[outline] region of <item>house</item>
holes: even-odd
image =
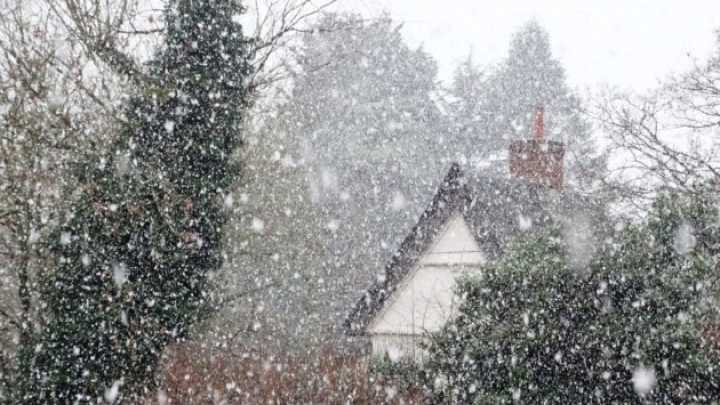
[[[581,241],[590,237],[589,230],[597,220],[599,211],[596,204],[563,187],[562,157],[564,153],[562,144],[542,138],[542,109],[537,114],[534,138],[513,143],[509,148],[509,177],[493,177],[453,164],[426,210],[386,267],[384,273],[354,306],[344,325],[347,334],[369,338],[373,355],[407,356],[421,361],[423,355],[419,345],[424,333],[438,331],[456,312],[459,298],[455,293],[455,279],[463,274],[480,275],[482,264],[501,257],[511,241],[522,233],[550,225],[563,225],[574,234],[571,239]],[[579,251],[578,257],[588,252]]]

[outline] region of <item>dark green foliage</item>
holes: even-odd
[[[439,333],[431,337],[428,347],[430,359],[426,364],[426,373],[435,386],[431,389],[433,400],[443,403],[499,404],[516,402],[534,404],[631,404],[635,403],[672,404],[709,403],[720,394],[716,377],[718,361],[711,338],[712,280],[717,269],[716,255],[720,234],[717,205],[709,194],[701,193],[688,201],[669,193],[658,198],[644,224],[627,226],[614,237],[615,242],[601,246],[587,268],[579,269],[569,264],[569,243],[558,230],[537,236],[517,246],[500,262],[485,266],[482,279],[465,279],[459,285],[465,299],[458,317]],[[642,375],[644,369],[657,380],[649,392],[643,392],[632,381]]]
[[[247,107],[249,66],[248,42],[234,18],[243,11],[234,0],[170,0],[166,11],[167,31],[164,45],[148,68],[149,78],[129,101],[125,113],[128,120],[110,154],[86,165],[80,176],[85,188],[73,208],[71,219],[60,227],[52,242],[62,264],[42,285],[49,322],[32,344],[23,349],[22,387],[15,401],[28,404],[94,403],[100,398],[119,401],[151,385],[158,357],[168,343],[182,337],[203,309],[207,274],[220,268],[224,224],[223,197],[238,171],[231,157],[237,149],[243,108]]]
[[[386,356],[385,358],[371,358],[369,364],[373,382],[379,385],[406,392],[419,388],[418,382],[422,380],[423,376],[423,369],[412,359],[408,358],[404,358],[393,360]]]

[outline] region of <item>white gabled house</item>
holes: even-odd
[[[470,170],[463,171],[458,164],[453,164],[434,197],[430,206],[423,214],[386,267],[384,275],[370,287],[352,309],[344,324],[346,334],[368,338],[373,356],[405,356],[421,362],[423,354],[419,344],[426,333],[439,331],[456,312],[460,299],[455,295],[456,279],[463,274],[481,276],[481,268],[484,263],[501,257],[509,242],[523,232],[553,224],[593,221],[599,211],[590,201],[562,188],[562,160],[564,152],[560,143],[542,139],[542,115],[540,111],[534,139],[512,143],[510,150],[510,177],[488,177]]]
[[[417,339],[425,333],[438,331],[453,314],[457,307],[454,295],[455,279],[465,273],[478,274],[479,266],[487,261],[460,213],[455,212],[444,226],[425,254],[400,283],[396,292],[366,326],[367,333],[372,337],[373,352],[380,354],[388,352],[402,354],[417,358],[421,357]]]

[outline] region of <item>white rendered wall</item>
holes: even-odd
[[[444,231],[440,233],[436,240],[431,246],[429,250],[420,261],[420,266],[432,264],[453,265],[467,264],[472,265],[479,265],[485,263],[486,259],[476,243],[473,235],[460,214],[454,214],[444,226]]]
[[[412,335],[384,334],[380,333],[371,335],[372,354],[376,356],[384,356],[387,354],[391,360],[395,360],[401,357],[411,358],[417,361],[422,361],[423,354],[419,346],[422,335]]]
[[[455,294],[456,278],[467,273],[478,273],[478,267],[487,260],[475,242],[470,230],[460,215],[456,213],[448,222],[438,237],[419,261],[417,268],[413,269],[368,328],[374,354],[382,356],[389,351],[417,358],[420,349],[416,348],[424,333],[438,331],[456,312],[458,301]]]

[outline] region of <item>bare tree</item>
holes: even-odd
[[[108,79],[95,66],[49,9],[48,4],[41,1],[3,0],[0,5],[4,12],[0,16],[0,382],[7,382],[18,346],[26,343],[41,321],[38,309],[38,282],[44,272],[53,265],[53,259],[45,247],[52,228],[63,214],[65,205],[70,201],[74,184],[70,171],[80,152],[91,153],[105,145],[109,117],[114,109],[117,84]]]
[[[694,67],[686,73],[669,77],[659,88],[642,94],[636,94],[607,90],[603,91],[591,113],[609,138],[613,158],[611,176],[605,179],[605,184],[619,196],[641,202],[652,196],[659,187],[669,188],[682,192],[693,192],[695,184],[702,182],[720,190],[720,50],[706,62],[696,61]],[[718,32],[718,45],[720,45],[720,32]]]
[[[309,28],[308,23],[335,4],[339,0],[325,0],[318,2],[311,0],[267,0],[264,4],[256,0],[250,13],[254,19],[254,26],[248,28],[253,30],[256,43],[254,48],[256,71],[254,81],[254,85],[261,88],[270,84],[292,77],[294,70],[291,66],[295,66],[293,54],[298,39],[296,35],[309,32],[314,28]]]
[[[54,14],[84,47],[90,57],[114,69],[118,74],[125,75],[135,81],[143,80],[142,61],[148,57],[164,28],[164,20],[161,11],[163,4],[150,2],[143,8],[128,0],[47,0]],[[340,0],[254,0],[248,7],[246,15],[237,17],[247,26],[249,38],[253,38],[252,51],[254,58],[254,74],[249,84],[258,99],[272,98],[278,94],[272,91],[273,87],[291,78],[297,73],[295,53],[299,35],[308,32],[309,23]]]

